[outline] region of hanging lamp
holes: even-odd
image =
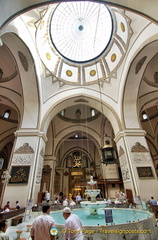
[[[105,144],[101,149],[102,155],[102,163],[107,165],[110,164],[116,164],[117,162],[117,153],[114,147],[111,145],[109,140],[107,140],[106,139]]]

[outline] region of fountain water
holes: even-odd
[[[109,240],[122,240],[127,234],[128,240],[139,239],[137,240],[148,239],[153,240],[158,239],[158,235],[155,229],[155,216],[151,213],[147,211],[143,211],[139,209],[119,209],[121,208],[112,209],[106,208],[106,210],[112,210],[113,223],[105,220],[106,214],[104,211],[107,204],[103,201],[96,201],[96,196],[100,193],[100,189],[94,189],[93,187],[97,182],[93,180],[92,175],[88,183],[92,188],[85,191],[91,198],[91,201],[80,201],[81,207],[88,208],[89,210],[85,209],[83,212],[82,208],[78,209],[73,209],[72,212],[78,215],[82,222],[83,226],[82,232],[83,232],[85,238],[83,239],[100,240],[107,239],[107,235]],[[62,215],[62,211],[55,211],[51,213],[51,215],[55,221],[58,232],[58,239],[62,240],[63,238],[65,220]],[[138,234],[140,230],[141,234]],[[112,233],[114,234],[107,234]]]
[[[93,180],[93,175],[92,177],[91,175],[89,183],[88,181],[87,183],[91,186],[91,189],[89,189],[85,190],[86,193],[89,197],[90,195],[91,200],[89,201],[81,201],[80,203],[82,208],[83,207],[89,208],[91,216],[92,215],[96,215],[98,214],[98,210],[97,209],[102,207],[106,207],[106,203],[103,201],[96,201],[96,196],[100,193],[100,189],[94,189],[93,187],[97,182]]]

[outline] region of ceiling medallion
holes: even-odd
[[[121,21],[120,27],[121,25],[121,29],[124,33],[125,31],[125,27],[123,23]]]
[[[111,59],[111,60],[113,63],[116,59],[116,54],[112,54]]]
[[[63,2],[57,5],[57,6],[53,12],[50,24],[50,35],[52,43],[56,50],[65,58],[71,61],[76,62],[85,62],[90,61],[101,55],[108,45],[111,39],[113,28],[112,20],[111,15],[108,9],[105,4],[87,1],[74,1],[72,2]]]
[[[95,70],[91,70],[90,72],[90,76],[95,76],[96,75],[96,71]]]
[[[66,74],[67,76],[71,77],[72,75],[72,71],[68,70],[67,69]]]
[[[133,33],[130,25],[131,23],[130,19],[125,14],[125,13],[118,8],[107,6],[103,3],[87,1],[68,1],[66,2],[56,3],[50,4],[47,10],[41,11],[39,20],[35,24],[37,30],[36,33],[36,44],[39,55],[45,67],[46,77],[52,75],[52,83],[59,81],[59,86],[63,86],[64,84],[77,85],[89,85],[101,83],[103,87],[104,82],[109,85],[111,78],[117,78],[117,70],[122,62],[127,51],[131,37]]]

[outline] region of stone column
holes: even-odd
[[[7,201],[11,201],[10,202],[11,207],[15,207],[15,202],[17,199],[22,207],[28,207],[29,209],[28,203],[30,206],[37,201],[38,192],[40,191],[41,177],[42,176],[43,160],[45,144],[47,140],[46,136],[42,133],[37,131],[17,131],[15,134],[16,137],[10,161],[10,165],[8,169],[11,173],[11,177],[5,189],[4,193],[3,202],[3,206]]]
[[[140,196],[141,200],[149,200],[152,195],[156,200],[158,197],[158,184],[157,177],[152,159],[150,153],[145,137],[145,131],[141,130],[127,130],[122,132],[121,132],[115,137],[115,141],[116,141],[119,154],[119,158],[123,179],[125,189],[131,189],[133,193],[133,197],[137,195]]]
[[[53,155],[51,159],[52,161],[52,170],[51,174],[50,187],[51,198],[54,202],[55,199],[54,198],[54,181],[55,175],[56,161],[56,157],[54,156]]]

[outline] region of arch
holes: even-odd
[[[58,150],[62,144],[61,140],[63,137],[67,137],[68,138],[71,134],[71,136],[76,133],[76,126],[70,126],[70,128],[65,130],[62,130],[62,133],[60,133],[57,135],[55,140],[54,141],[55,156],[57,154]],[[90,136],[90,138],[94,144],[95,145],[99,148],[100,146],[100,137],[98,133],[93,129],[86,128],[86,126],[83,126],[82,128],[82,132],[84,136],[84,133]]]
[[[79,88],[75,89],[70,89],[66,92],[64,92],[64,98],[62,92],[55,96],[57,97],[51,99],[51,104],[44,108],[48,110],[46,111],[41,124],[41,127],[40,131],[43,132],[43,130],[46,134],[49,125],[54,116],[63,109],[67,106],[71,106],[75,105],[77,100],[81,98],[85,100],[85,104],[91,107],[95,107],[95,109],[102,113],[110,122],[114,131],[115,135],[121,130],[121,125],[119,117],[117,113],[114,108],[115,107],[116,109],[116,103],[111,104],[113,106],[110,106],[110,99],[106,96],[102,94],[102,100],[100,97],[100,93],[97,92],[89,89],[87,90],[83,96],[83,88]],[[97,93],[97,97],[93,97],[96,95]],[[76,93],[78,90],[78,94]]]
[[[12,96],[12,100],[14,99],[14,101],[16,105],[20,110],[21,118],[21,128],[37,128],[38,126],[38,120],[40,112],[39,97],[39,87],[37,73],[35,67],[34,61],[36,62],[36,57],[32,55],[26,44],[24,42],[17,34],[17,30],[14,26],[14,31],[9,25],[8,29],[9,33],[4,33],[2,37],[5,43],[9,49],[12,49],[12,54],[14,57],[18,71],[20,72],[19,79],[20,84],[21,83],[21,90],[20,94],[15,94],[12,90],[12,95],[10,94],[8,90],[5,90],[5,95],[9,97],[10,96]],[[24,66],[24,61],[27,62],[28,66],[28,71]],[[20,58],[19,53],[23,54],[23,59]],[[16,48],[17,46],[18,51],[18,55],[17,53]],[[36,63],[36,67],[36,69],[38,65]],[[34,106],[35,107],[30,107],[30,106]]]
[[[155,54],[156,54],[154,50],[158,48],[158,41],[153,41],[152,43],[145,45],[135,57],[133,61],[129,70],[126,82],[124,89],[123,108],[123,116],[126,130],[127,129],[139,129],[141,128],[139,118],[139,114],[138,97],[140,84],[144,75],[144,74],[146,67]],[[144,56],[148,56],[145,62],[141,66],[140,61]],[[138,73],[137,74],[136,67],[140,64]],[[132,89],[136,90],[132,92]]]

